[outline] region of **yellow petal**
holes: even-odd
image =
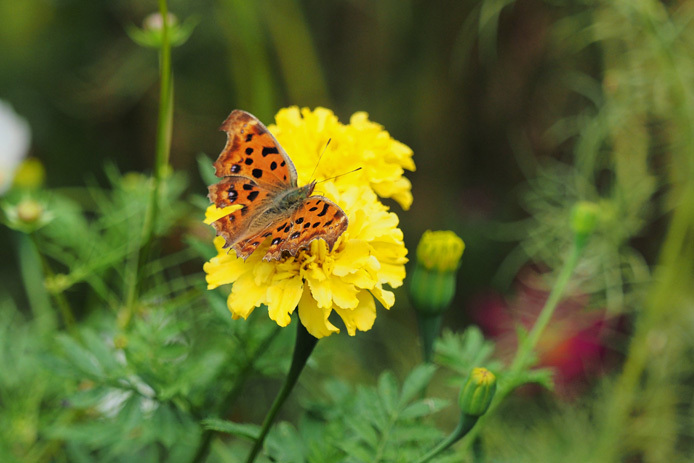
[[[393,292],[389,291],[383,289],[381,285],[378,285],[369,291],[377,298],[386,309],[390,309],[393,305],[395,300]]]
[[[255,285],[251,275],[247,273],[234,282],[231,293],[227,301],[228,308],[233,314],[246,319],[254,309],[264,303],[266,291],[263,287]]]
[[[360,291],[358,295],[359,303],[357,307],[353,309],[344,309],[336,306],[334,309],[342,319],[350,336],[354,336],[357,329],[361,331],[367,331],[371,329],[376,319],[376,309],[374,300],[371,294],[367,291]]]
[[[233,212],[242,208],[243,206],[239,204],[235,205],[227,206],[223,208],[218,208],[214,205],[210,205],[207,209],[205,215],[204,223],[209,225],[221,218]]]
[[[339,333],[339,329],[330,323],[328,319],[331,310],[319,308],[306,285],[298,306],[298,310],[300,321],[311,335],[317,338],[325,337],[335,333]]]
[[[268,299],[268,311],[269,317],[282,327],[287,326],[291,320],[291,315],[299,302],[303,292],[303,283],[301,277],[296,277],[273,283],[268,289],[267,293]]]

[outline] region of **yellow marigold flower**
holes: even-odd
[[[216,237],[214,241],[218,254],[204,265],[209,289],[232,283],[227,304],[234,318],[247,318],[255,308],[266,305],[271,319],[281,326],[290,324],[292,312],[297,308],[300,321],[313,337],[322,338],[340,330],[328,320],[334,311],[341,318],[349,334],[370,330],[376,318],[375,298],[387,309],[394,304],[394,294],[383,286],[395,288],[401,285],[405,277],[406,250],[398,217],[379,201],[377,194],[389,190],[391,197],[408,206],[411,202],[409,183],[397,178],[403,174],[403,167],[413,167],[410,149],[395,142],[375,124],[368,122],[366,115],[354,116],[356,127],[341,125],[329,110],[319,108],[313,111],[291,108],[279,111],[276,125],[268,126],[291,158],[297,170],[300,185],[307,183],[327,140],[332,137],[330,149],[320,162],[315,178],[326,178],[347,172],[352,165],[376,172],[376,165],[396,164],[389,175],[374,175],[376,179],[371,179],[361,171],[318,184],[315,193],[325,196],[340,206],[347,215],[349,224],[330,253],[324,240],[316,240],[295,256],[267,262],[262,259],[270,241],[263,242],[245,261],[224,247],[224,238]],[[205,222],[209,223],[229,212],[212,206],[207,209]],[[353,139],[361,130],[368,141],[370,136],[374,144],[369,148],[366,141]],[[360,159],[370,162],[368,166],[360,163]],[[368,160],[369,156],[380,159]]]
[[[404,175],[404,170],[415,171],[415,165],[412,159],[412,149],[393,139],[382,126],[369,120],[366,112],[358,112],[352,115],[349,125],[342,125],[332,111],[319,107],[312,111],[307,108],[290,107],[280,110],[276,116],[276,123],[268,127],[292,159],[297,169],[299,184],[302,185],[312,181],[311,174],[316,169],[312,177],[319,180],[330,178],[361,167],[360,171],[341,177],[335,181],[339,185],[361,185],[368,184],[380,197],[393,199],[398,202],[402,208],[408,210],[412,202],[411,183]],[[319,163],[318,160],[329,139],[331,142]]]
[[[328,319],[333,310],[341,317],[350,335],[354,335],[356,330],[367,331],[372,327],[376,317],[375,297],[388,309],[394,304],[394,294],[383,287],[384,283],[393,288],[400,286],[405,276],[406,250],[396,214],[389,212],[368,187],[350,186],[340,193],[335,185],[326,182],[321,193],[341,206],[348,216],[349,226],[339,239],[331,253],[323,240],[312,240],[309,250],[301,250],[297,256],[269,262],[261,260],[270,242],[264,242],[245,262],[224,248],[224,238],[216,237],[214,242],[219,254],[204,265],[209,290],[225,284],[233,284],[227,303],[234,318],[247,318],[256,307],[267,305],[270,318],[281,326],[288,326],[290,317],[297,305],[299,318],[312,336],[320,338],[340,331]],[[214,215],[215,206],[210,206],[207,214]]]

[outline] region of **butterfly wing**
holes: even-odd
[[[231,247],[240,240],[249,235],[256,235],[260,229],[268,224],[257,224],[258,218],[269,206],[272,202],[273,195],[271,191],[259,185],[253,180],[239,176],[230,176],[209,187],[209,198],[219,209],[229,206],[240,205],[240,208],[212,223],[218,235],[223,237],[226,242],[225,247]]]
[[[252,236],[243,239],[233,246],[239,256],[244,258],[251,254],[264,239],[272,240],[263,260],[279,259],[286,254],[295,256],[299,250],[307,248],[314,239],[322,239],[326,241],[329,250],[332,250],[338,238],[346,229],[348,225],[348,219],[343,210],[335,203],[324,197],[316,195],[308,197],[292,211],[283,216],[279,216],[268,226]]]
[[[227,143],[214,164],[217,177],[224,177],[233,175],[247,177],[254,180],[258,184],[272,190],[281,190],[297,186],[297,175],[294,165],[279,143],[263,124],[255,116],[240,110],[234,110],[219,128],[227,133]]]

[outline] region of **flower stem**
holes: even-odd
[[[253,463],[257,455],[262,447],[266,436],[279,410],[292,390],[300,375],[318,340],[307,331],[299,319],[297,321],[297,333],[291,366],[283,385],[265,418],[259,435],[247,459],[247,463]]]
[[[441,314],[433,314],[435,315],[424,314],[418,311],[417,314],[417,319],[420,331],[420,338],[422,343],[423,357],[424,362],[429,363],[433,362],[434,343],[438,336],[441,326],[443,315]]]
[[[149,199],[144,218],[141,240],[128,272],[129,278],[126,299],[126,305],[127,313],[123,323],[127,325],[132,316],[143,266],[148,259],[158,214],[161,185],[168,168],[171,140],[173,112],[173,79],[171,65],[171,48],[168,19],[168,9],[166,0],[159,0],[159,11],[162,18],[162,40],[159,52],[160,91],[155,153],[155,164]]]
[[[455,430],[435,447],[417,461],[415,463],[425,463],[448,448],[467,434],[474,426],[480,417],[465,414],[461,414],[461,417]]]
[[[580,235],[575,237],[571,251],[561,270],[540,314],[528,336],[523,340],[509,369],[508,380],[500,384],[494,399],[485,415],[480,418],[482,422],[487,420],[504,400],[519,384],[515,378],[523,369],[528,367],[528,358],[535,347],[542,333],[548,324],[558,304],[579,261],[580,256],[587,242],[587,236]],[[467,447],[473,444],[482,426],[477,426],[469,434],[463,445]]]
[[[527,338],[521,344],[510,369],[511,374],[516,374],[526,367],[529,355],[534,349],[540,337],[550,320],[563,294],[579,260],[580,255],[585,245],[586,241],[577,237],[574,241],[569,257],[567,258],[543,308]],[[502,399],[503,395],[500,394],[499,398]]]

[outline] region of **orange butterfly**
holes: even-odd
[[[300,249],[306,248],[313,239],[324,239],[331,251],[338,238],[348,227],[348,219],[343,210],[333,202],[323,196],[311,195],[316,184],[315,180],[301,187],[297,187],[297,173],[292,161],[274,137],[255,116],[240,110],[234,110],[219,128],[227,133],[226,145],[214,164],[216,176],[223,178],[220,182],[209,187],[209,199],[219,208],[240,204],[241,208],[213,222],[218,235],[225,239],[225,248],[233,248],[238,256],[246,260],[266,238],[272,241],[263,259],[267,261],[284,257],[288,255],[295,256]]]

